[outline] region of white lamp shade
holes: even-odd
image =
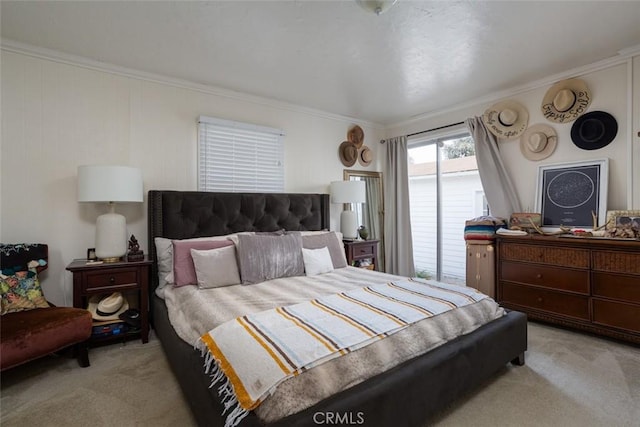
[[[365,181],[335,181],[331,183],[331,198],[332,203],[364,203],[366,200],[366,185]]]
[[[78,166],[78,202],[143,202],[143,183],[141,169],[124,166],[90,165],[88,166]]]

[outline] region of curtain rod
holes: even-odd
[[[447,128],[464,124],[464,122],[456,122],[458,123],[454,123],[430,129],[406,135],[408,137],[410,137],[439,130]],[[380,140],[380,143],[383,144],[385,143],[385,140]]]

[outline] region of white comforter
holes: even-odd
[[[280,384],[272,396],[267,399],[254,411],[264,422],[272,422],[285,416],[298,412],[339,391],[348,388],[414,357],[421,355],[453,338],[471,332],[486,323],[504,315],[504,311],[492,300],[487,298],[477,303],[423,320],[385,339],[311,369]],[[199,338],[205,333],[226,321],[245,314],[254,313],[281,306],[286,306],[342,291],[395,280],[402,280],[402,277],[347,266],[324,275],[278,279],[252,285],[240,285],[204,290],[191,286],[176,288],[168,287],[164,293],[171,323],[180,337],[190,344],[203,350]]]

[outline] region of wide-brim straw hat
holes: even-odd
[[[356,145],[356,148],[360,149],[362,147],[364,139],[364,133],[361,127],[357,125],[356,125],[348,131],[347,137],[348,141],[349,141]]]
[[[611,143],[617,134],[618,127],[616,119],[609,113],[602,111],[593,111],[585,114],[579,117],[572,126],[571,131],[571,137],[574,144],[580,148],[586,150],[593,150],[602,148]]]
[[[98,295],[92,296],[89,300],[87,310],[91,313],[94,320],[104,321],[113,320],[119,320],[119,315],[129,309],[129,304],[125,297],[119,292],[115,292],[105,297]]]
[[[555,150],[557,143],[557,136],[556,132],[551,126],[544,124],[535,124],[526,129],[520,139],[520,149],[525,158],[534,161],[538,161],[549,157]]]
[[[360,152],[358,157],[359,161],[362,166],[366,166],[370,165],[373,159],[373,153],[368,146],[364,146]]]
[[[344,166],[350,167],[354,165],[358,158],[358,148],[352,142],[348,141],[343,141],[339,147],[339,155],[340,159]]]
[[[521,104],[512,100],[506,100],[497,103],[488,108],[483,114],[482,119],[489,131],[497,137],[503,139],[514,139],[522,135],[528,124],[529,115],[527,109]]]
[[[574,78],[560,81],[549,88],[543,98],[541,109],[544,117],[548,120],[557,123],[568,123],[573,121],[586,112],[591,102],[591,94],[585,82],[580,79]]]

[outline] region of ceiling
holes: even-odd
[[[137,70],[268,98],[384,125],[400,122],[417,115],[428,114],[617,55],[618,50],[640,45],[640,1],[588,1],[417,1],[399,0],[391,9],[379,16],[365,10],[354,1],[162,1],[80,1],[1,1],[1,34],[3,39],[37,46]]]

